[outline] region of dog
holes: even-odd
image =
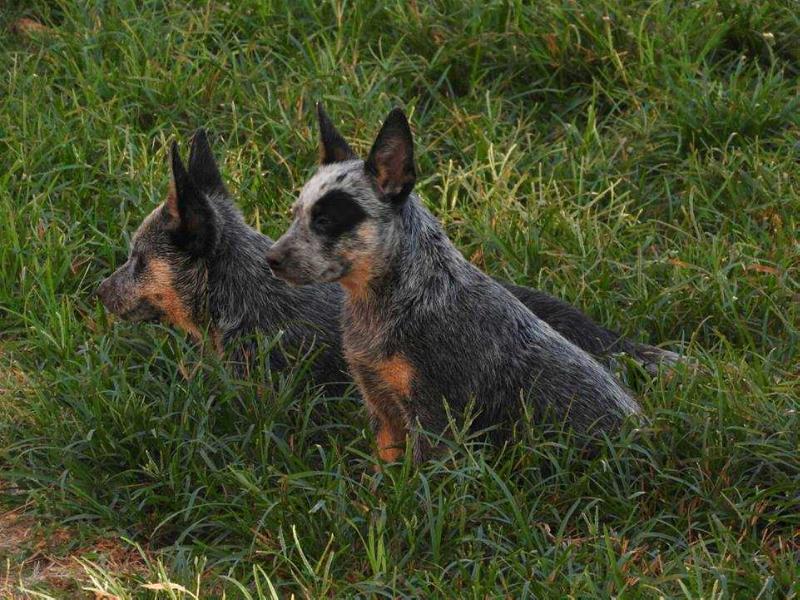
[[[274,241],[246,224],[225,186],[209,144],[205,130],[198,130],[191,139],[188,169],[183,164],[176,146],[171,149],[172,183],[166,201],[155,208],[135,232],[127,261],[100,284],[97,294],[108,311],[128,321],[163,321],[177,326],[199,343],[207,331],[218,351],[226,353],[236,374],[244,378],[254,369],[258,338],[272,338],[284,330],[283,346],[294,347],[295,357],[306,352],[321,352],[312,365],[312,377],[334,394],[342,392],[350,380],[342,353],[339,320],[343,296],[338,284],[323,284],[294,289],[273,276],[262,260]],[[660,363],[674,363],[676,354],[633,341],[599,325],[576,308],[541,291],[503,282],[529,309],[569,340],[608,364],[618,352],[626,352],[654,372]],[[277,349],[270,354],[271,367],[282,368],[293,359]]]
[[[427,460],[441,446],[419,431],[442,434],[450,423],[445,401],[459,422],[470,406],[478,411],[469,429],[489,432],[494,442],[508,439],[527,404],[537,419],[549,418],[577,432],[591,434],[616,431],[626,417],[642,413],[638,403],[601,364],[530,311],[511,291],[476,268],[454,247],[435,218],[413,192],[416,176],[411,129],[402,110],[394,109],[385,120],[366,160],[360,160],[318,105],[322,162],[293,205],[293,222],[264,256],[275,276],[297,286],[338,282],[345,293],[342,317],[343,351],[365,403],[375,432],[379,458],[392,462],[401,456],[409,436],[415,463]]]
[[[270,368],[283,369],[300,357],[316,352],[311,369],[314,381],[327,385],[337,393],[344,391],[350,381],[342,354],[338,321],[342,296],[337,286],[328,284],[299,288],[289,286],[272,276],[262,259],[274,242],[247,225],[226,189],[204,131],[199,129],[192,138],[188,168],[183,165],[176,142],[171,147],[171,185],[167,198],[146,217],[134,235],[127,261],[99,285],[97,294],[108,311],[128,321],[163,321],[178,327],[199,343],[208,335],[218,351],[227,353],[237,374],[244,378],[255,366],[258,337],[281,335],[279,343],[269,354]]]

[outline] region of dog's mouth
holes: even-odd
[[[337,271],[336,269],[332,268],[325,269],[321,274],[314,274],[303,268],[299,268],[279,266],[280,267],[270,267],[270,271],[274,277],[292,286],[300,286],[309,285],[317,283],[326,283],[336,281],[343,273],[341,269]]]
[[[120,319],[131,322],[159,322],[165,314],[149,302],[144,300],[128,310],[120,312],[115,312]]]

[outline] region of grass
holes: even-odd
[[[202,598],[353,597],[593,597],[780,598],[800,596],[800,79],[800,13],[792,0],[675,2],[599,1],[284,2],[192,3],[122,0],[114,3],[10,2],[0,14],[0,508],[0,590],[19,597]],[[110,323],[91,291],[124,257],[131,232],[167,190],[166,143],[204,125],[213,133],[223,171],[251,224],[276,237],[289,222],[287,208],[316,161],[313,103],[320,98],[357,149],[366,151],[381,119],[395,103],[407,108],[416,132],[419,191],[464,253],[488,272],[552,292],[632,337],[682,348],[703,367],[653,379],[631,371],[626,376],[650,419],[646,427],[612,438],[595,458],[582,457],[566,439],[551,439],[533,426],[515,445],[491,451],[459,443],[452,457],[416,469],[404,464],[373,475],[370,436],[357,398],[322,399],[295,373],[259,377],[234,381],[222,365],[165,327]],[[58,577],[41,577],[53,564],[66,565]]]

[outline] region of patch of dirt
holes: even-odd
[[[0,374],[0,394],[9,393],[14,389],[24,389],[29,383],[26,373],[11,360],[10,364],[2,364],[2,374]]]
[[[128,576],[144,574],[147,569],[145,561],[137,550],[126,545],[116,537],[99,537],[90,544],[66,550],[77,536],[67,527],[47,527],[25,512],[24,506],[0,514],[0,599],[13,600],[31,597],[24,590],[40,589],[62,594],[69,594],[69,598],[93,598],[97,600],[110,597],[86,591],[82,588],[90,583],[85,570],[79,560],[87,560],[117,575]]]

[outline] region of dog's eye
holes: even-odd
[[[318,215],[315,219],[315,225],[320,228],[324,229],[329,227],[333,224],[333,220],[329,217],[325,215]]]

